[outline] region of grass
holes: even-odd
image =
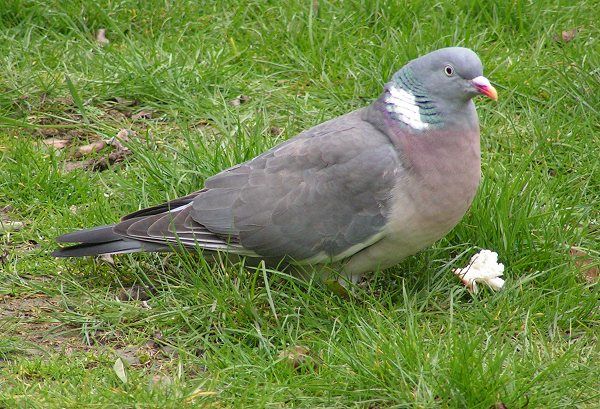
[[[599,398],[598,301],[600,158],[600,33],[595,2],[458,0],[451,5],[430,1],[268,2],[250,0],[215,2],[4,0],[0,9],[0,206],[3,218],[25,223],[23,228],[0,236],[0,407],[458,407],[596,407]],[[279,272],[247,269],[241,264],[207,262],[199,256],[173,254],[117,257],[114,266],[97,260],[52,260],[53,238],[72,229],[113,222],[122,214],[198,189],[206,177],[253,156],[308,127],[361,106],[376,97],[386,79],[408,59],[449,44],[475,48],[500,93],[499,103],[477,100],[482,128],[483,183],[469,214],[447,237],[393,269],[377,273],[352,300],[341,299],[315,282],[304,282]],[[463,265],[478,248],[494,249],[507,267],[505,291],[469,295],[450,270]],[[75,161],[103,159],[114,147],[77,159],[77,147],[114,135],[122,128],[136,131],[128,144],[133,154],[102,172],[70,167]],[[72,139],[65,149],[48,149],[43,138]],[[110,43],[102,48],[94,39],[99,28],[105,28]],[[126,382],[121,381],[113,367],[118,356],[125,365]],[[555,36],[574,28],[580,29],[571,41],[556,41]],[[126,297],[132,288],[145,289],[147,297]],[[236,107],[229,102],[242,95],[251,97]]]

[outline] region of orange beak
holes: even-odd
[[[483,95],[485,95],[495,101],[498,99],[498,94],[495,88],[491,84],[488,79],[482,76],[474,78],[470,81],[476,89]]]

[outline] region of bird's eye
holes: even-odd
[[[448,76],[452,76],[454,72],[454,68],[450,65],[446,65],[444,69],[445,74]]]

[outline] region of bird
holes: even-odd
[[[285,265],[319,267],[333,266],[342,284],[356,283],[366,274],[393,266],[444,237],[464,217],[476,194],[481,177],[480,128],[473,97],[481,95],[497,100],[497,91],[483,74],[482,62],[474,51],[461,47],[449,47],[436,50],[408,62],[392,76],[377,99],[368,105],[310,128],[255,157],[208,178],[201,189],[188,195],[126,215],[117,223],[68,233],[57,238],[57,243],[71,243],[51,253],[57,257],[76,257],[141,252],[161,252],[179,249],[281,263]]]

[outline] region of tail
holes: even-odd
[[[163,244],[142,241],[124,237],[114,233],[113,229],[114,225],[107,225],[89,229],[81,230],[66,234],[61,236],[56,239],[59,243],[80,243],[74,245],[57,249],[51,255],[55,257],[79,257],[109,254],[120,254],[138,252],[143,251],[147,252],[170,251],[170,247]]]

